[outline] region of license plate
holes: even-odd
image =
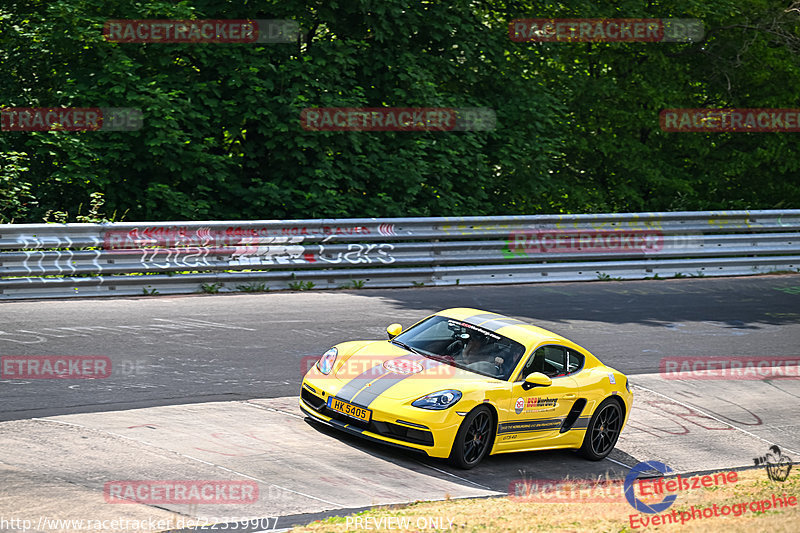
[[[329,397],[328,407],[333,410],[357,419],[367,422],[371,421],[371,410],[359,407],[335,398]]]

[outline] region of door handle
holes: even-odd
[[[566,394],[562,397],[566,400],[573,400],[576,398],[576,394],[572,393],[568,393],[570,394]]]

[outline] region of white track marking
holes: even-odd
[[[255,403],[251,403],[248,399],[248,401],[241,402],[245,405],[256,408],[269,411],[274,412],[293,417],[299,419],[303,420],[307,417],[296,415],[296,414],[265,406]]]
[[[230,473],[237,475],[289,492],[311,499],[339,507],[345,507],[338,503],[325,500],[320,498],[271,483],[225,467],[217,464],[213,463],[188,455],[170,450],[139,440],[110,431],[93,428],[79,424],[43,418],[33,418],[29,420],[34,420],[59,424],[75,427],[92,431],[97,431],[154,448],[163,451],[169,451],[187,459],[211,466]]]
[[[415,460],[417,463],[441,473],[445,474],[458,479],[474,485],[494,493],[501,494],[500,492],[494,490],[489,487],[484,486],[480,484],[447,471],[437,468],[418,460]]]
[[[634,468],[625,464],[615,460],[608,457],[605,458],[605,459],[619,465],[624,467],[630,470],[630,469]]]

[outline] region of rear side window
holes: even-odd
[[[568,373],[572,373],[577,371],[583,367],[584,357],[578,352],[571,350],[567,350],[567,369]]]

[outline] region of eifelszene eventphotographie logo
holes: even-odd
[[[781,452],[780,448],[776,445],[772,445],[766,455],[754,458],[754,462],[756,466],[764,465],[768,476],[773,481],[784,482],[790,474],[793,462],[791,458]]]

